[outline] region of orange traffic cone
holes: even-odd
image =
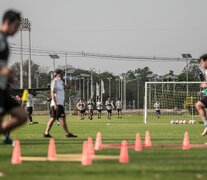
[[[95,146],[95,150],[99,150],[103,149],[102,142],[101,132],[98,132],[96,138]]]
[[[56,151],[55,142],[54,138],[51,138],[49,142],[48,150],[48,154],[47,159],[50,160],[56,160]]]
[[[22,163],[21,159],[21,155],[20,142],[19,140],[15,140],[15,144],[12,155],[11,163],[14,164],[21,164]]]
[[[187,130],[184,135],[183,144],[182,149],[185,150],[189,150],[190,149],[190,145],[189,138]]]
[[[135,147],[135,151],[142,151],[142,147],[140,135],[139,133],[136,134]]]
[[[91,165],[92,163],[91,154],[90,156],[89,150],[88,143],[89,145],[88,141],[84,141],[82,151],[82,155],[81,164],[85,166],[87,165]]]
[[[129,162],[128,153],[127,141],[125,140],[123,140],[121,146],[119,160],[120,163],[128,163]]]
[[[145,140],[144,144],[146,148],[148,148],[152,147],[152,144],[150,135],[149,131],[146,131],[145,136]]]
[[[95,154],[94,150],[93,141],[91,137],[89,137],[88,140],[88,147],[89,153],[90,155],[94,155]]]

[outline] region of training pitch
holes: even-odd
[[[62,179],[82,179],[86,180],[113,179],[113,180],[132,179],[148,180],[155,179],[161,180],[180,179],[184,180],[203,179],[207,179],[207,148],[194,148],[184,151],[180,148],[165,148],[161,146],[158,148],[150,148],[144,149],[140,152],[136,152],[133,148],[128,149],[129,159],[129,163],[121,165],[117,159],[101,160],[93,161],[93,164],[89,166],[82,166],[80,162],[42,161],[25,161],[20,165],[11,165],[11,157],[13,149],[12,145],[0,145],[0,179],[28,180],[39,179],[49,180]],[[201,137],[200,135],[203,129],[203,124],[195,124],[171,125],[169,119],[169,123],[156,123],[144,125],[142,116],[130,115],[123,116],[120,120],[114,115],[110,121],[104,116],[100,119],[95,118],[89,121],[86,117],[84,121],[78,120],[77,116],[67,116],[68,125],[71,132],[78,135],[78,138],[70,139],[65,137],[63,130],[61,127],[54,124],[51,133],[55,140],[57,154],[81,154],[83,143],[88,137],[92,137],[94,143],[97,132],[102,132],[102,143],[109,144],[120,144],[122,140],[127,140],[127,143],[134,144],[136,133],[139,132],[143,143],[147,129],[150,133],[152,144],[156,146],[169,144],[181,145],[183,141],[184,132],[188,131],[190,143],[195,144],[203,144],[207,141],[207,137]],[[42,138],[48,120],[48,116],[33,116],[34,120],[40,123],[32,125],[27,124],[11,133],[12,138],[16,138],[20,140],[21,146],[21,155],[27,157],[47,157],[49,139]],[[119,156],[121,150],[117,148],[112,149],[109,148],[94,152],[98,155],[102,155]]]

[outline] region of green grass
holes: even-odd
[[[0,145],[0,171],[6,175],[0,179],[30,180],[37,179],[51,180],[58,179],[82,179],[86,180],[109,179],[117,180],[128,179],[139,179],[143,180],[160,179],[166,180],[183,179],[189,180],[196,179],[207,179],[207,149],[191,149],[187,152],[180,149],[169,149],[165,148],[155,149],[145,149],[140,152],[136,152],[132,149],[129,149],[129,164],[119,164],[117,160],[93,161],[92,166],[83,166],[78,162],[24,162],[20,165],[11,165],[11,156],[13,148],[9,145]],[[143,143],[144,139],[145,131],[149,129],[153,145],[172,144],[182,144],[184,132],[188,130],[191,143],[205,143],[207,140],[205,137],[201,137],[200,134],[203,128],[202,124],[188,125],[153,124],[143,125],[143,116],[123,116],[122,119],[118,119],[114,116],[110,122],[110,125],[107,125],[108,122],[104,116],[100,121],[99,119],[79,121],[76,116],[71,116],[66,118],[68,123],[70,131],[80,136],[76,139],[67,139],[61,127],[54,125],[52,129],[51,133],[55,138],[57,154],[81,153],[83,141],[91,136],[95,142],[96,134],[99,130],[102,134],[102,143],[120,143],[124,138],[130,143],[134,143],[136,133],[140,132]],[[48,116],[34,116],[34,121],[40,122],[40,124],[34,125],[26,125],[15,132],[13,132],[12,137],[18,136],[21,143],[21,150],[22,156],[47,156],[48,140],[43,138],[43,133],[45,129],[48,118]],[[119,149],[105,149],[101,151],[96,151],[96,154],[111,155],[119,155]]]

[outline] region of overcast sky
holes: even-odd
[[[0,11],[2,16],[3,12],[9,8],[13,8],[21,11],[22,15],[30,20],[32,24],[32,48],[58,50],[99,53],[139,56],[180,57],[182,53],[189,53],[195,58],[207,52],[206,44],[207,40],[207,14],[206,10],[207,4],[207,0],[0,0]],[[181,72],[185,64],[184,62],[169,62],[135,61],[137,62],[125,61],[115,61],[103,59],[69,57],[68,62],[71,65],[85,69],[95,68],[96,70],[113,72],[115,74],[149,66],[153,72],[160,75],[165,74],[172,70],[177,74]],[[32,59],[37,63],[43,66],[48,66],[51,70],[53,67],[53,61],[48,57],[33,56]],[[18,33],[14,38],[10,38],[9,42],[20,45],[20,34]],[[12,64],[20,59],[19,55],[12,55],[10,59],[10,64]],[[28,33],[24,32],[24,46],[28,46]],[[56,64],[64,64],[64,58],[61,58]]]

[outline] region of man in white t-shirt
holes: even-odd
[[[33,95],[32,94],[28,94],[28,99],[26,103],[27,108],[28,118],[30,122],[28,123],[33,124],[32,116],[33,110]]]
[[[112,110],[114,107],[113,103],[109,97],[105,103],[106,108],[107,112],[107,117],[110,121],[110,118],[111,120]]]
[[[160,104],[157,100],[154,105],[154,106],[158,120],[160,117]]]
[[[93,117],[93,112],[94,106],[95,104],[91,98],[89,98],[89,100],[87,102],[88,113],[88,117],[91,121]]]
[[[101,113],[103,108],[103,104],[101,100],[100,99],[99,97],[96,103],[96,106],[98,115],[98,119],[101,118]]]
[[[52,137],[49,133],[49,132],[52,127],[52,126],[56,119],[59,119],[64,130],[66,134],[66,137],[70,138],[77,137],[77,135],[75,135],[69,132],[66,121],[64,106],[65,96],[64,86],[64,82],[62,80],[62,70],[58,69],[55,72],[55,77],[53,81],[51,83],[51,98],[52,98],[51,102],[50,119],[47,125],[47,127],[45,131],[44,136],[46,138]]]
[[[118,115],[118,118],[122,118],[122,102],[120,98],[118,98],[118,100],[116,102],[116,107]]]

